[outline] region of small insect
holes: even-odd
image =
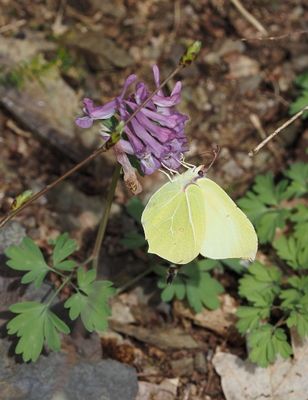
[[[177,275],[180,268],[180,267],[173,264],[171,264],[168,269],[167,271],[167,275],[166,280],[167,284],[170,285],[172,284],[174,280]]]
[[[27,190],[25,191],[16,197],[13,201],[11,205],[11,210],[13,210],[13,211],[19,208],[30,199],[33,193],[31,190]]]

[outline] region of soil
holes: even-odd
[[[219,145],[221,152],[209,174],[236,198],[245,192],[257,174],[270,170],[278,174],[290,163],[308,157],[303,150],[307,145],[307,121],[299,119],[252,159],[247,154],[261,141],[264,133],[269,134],[289,118],[289,108],[299,92],[293,81],[298,75],[308,70],[308,4],[303,0],[272,1],[256,0],[245,2],[245,7],[269,32],[265,38],[228,0],[145,0],[141,1],[131,0],[75,0],[22,2],[15,0],[0,0],[0,44],[13,39],[36,46],[40,39],[45,43],[36,54],[41,54],[48,61],[57,59],[60,49],[65,55],[56,78],[73,92],[77,102],[76,116],[81,113],[81,99],[86,96],[101,104],[119,93],[126,77],[133,72],[153,87],[151,65],[158,64],[163,77],[173,70],[189,40],[201,40],[204,45],[196,62],[177,76],[183,83],[183,99],[179,109],[191,117],[186,130],[190,143],[190,150],[186,159],[191,163],[197,164],[210,162],[213,146]],[[210,361],[217,348],[246,357],[245,342],[231,326],[222,334],[200,326],[177,312],[176,306],[161,303],[154,275],[149,275],[124,291],[114,300],[119,314],[111,320],[111,331],[101,337],[102,357],[115,359],[136,368],[140,382],[163,385],[167,378],[176,388],[173,395],[156,399],[225,399],[219,379]],[[80,143],[85,154],[95,145],[95,135],[81,138],[74,128],[64,150],[61,144],[61,129],[55,128],[55,140],[40,136],[41,128],[33,128],[34,111],[23,104],[23,112],[10,108],[4,97],[25,89],[27,83],[18,88],[5,86],[1,91],[0,128],[0,217],[7,213],[15,196],[27,189],[39,190],[68,170],[82,155],[76,150],[70,154],[70,147]],[[110,175],[114,162],[112,154],[107,154],[99,161],[74,174],[52,194],[44,196],[16,217],[33,239],[48,253],[50,239],[67,229],[81,246],[77,257],[84,259],[90,254],[95,238],[101,203],[108,187]],[[100,266],[101,274],[121,287],[146,268],[146,259],[142,251],[126,249],[119,240],[136,225],[124,208],[132,196],[123,183],[118,185],[104,244]],[[237,306],[237,275],[226,271],[217,275]],[[165,180],[159,172],[142,179],[144,190],[140,197],[144,200]],[[179,334],[177,330],[195,342],[197,346],[172,348],[172,341]],[[14,56],[7,56],[0,45],[0,69],[12,68]],[[44,115],[42,120],[51,125],[62,115]],[[56,99],[60,113],[67,100],[59,92]],[[161,334],[169,331],[170,341],[162,345]],[[125,320],[127,307],[132,315],[131,321]],[[167,91],[174,85],[174,80],[168,84]],[[144,385],[145,392],[154,388]],[[153,338],[150,334],[153,329],[156,333]],[[12,64],[5,64],[10,57]]]

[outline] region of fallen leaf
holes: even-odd
[[[285,360],[279,359],[274,364],[267,368],[260,368],[248,361],[244,361],[235,355],[221,352],[217,352],[212,360],[217,373],[221,376],[222,382],[222,388],[227,400],[302,400],[308,400],[308,341],[303,341],[292,331],[292,343],[294,354],[294,359]]]
[[[195,349],[199,347],[198,343],[187,333],[183,330],[179,328],[167,327],[163,328],[155,328],[149,329],[139,326],[130,325],[126,324],[121,324],[115,321],[110,320],[110,327],[114,330],[123,334],[134,337],[138,340],[155,346],[159,348],[168,349]]]
[[[231,326],[234,326],[236,319],[235,313],[236,309],[235,300],[231,296],[227,295],[221,295],[221,306],[219,309],[211,311],[212,310],[204,309],[201,313],[195,314],[188,308],[184,306],[182,302],[178,301],[174,301],[174,311],[176,315],[191,319],[196,325],[209,329],[217,333],[222,336],[225,336]]]

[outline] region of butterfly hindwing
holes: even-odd
[[[205,205],[205,231],[200,252],[203,256],[215,259],[236,258],[241,258],[254,260],[257,250],[257,237],[253,226],[246,216],[236,205],[233,201],[221,187],[211,180],[206,178],[198,179],[197,185],[201,188],[203,201]]]

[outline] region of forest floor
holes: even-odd
[[[244,194],[258,174],[270,171],[278,175],[292,162],[305,159],[308,142],[308,130],[304,120],[299,119],[282,132],[277,139],[252,159],[247,153],[290,117],[289,108],[299,92],[293,80],[308,69],[308,4],[303,0],[274,1],[254,0],[246,3],[247,8],[268,32],[265,36],[243,16],[231,1],[225,0],[113,0],[39,1],[27,2],[0,0],[0,215],[6,214],[15,196],[27,189],[37,191],[61,175],[98,144],[97,127],[83,132],[74,125],[74,118],[81,113],[82,97],[90,97],[100,105],[119,94],[125,79],[131,72],[153,87],[151,65],[158,64],[163,77],[173,70],[189,40],[201,40],[203,45],[198,60],[175,78],[183,81],[183,92],[180,110],[191,117],[186,130],[190,143],[187,161],[198,164],[209,161],[212,146],[219,145],[222,151],[209,174],[235,198]],[[117,287],[128,286],[113,300],[110,330],[100,336],[99,351],[102,358],[111,358],[130,365],[136,369],[140,386],[139,399],[167,399],[225,399],[220,380],[211,361],[217,349],[246,357],[245,340],[236,333],[234,312],[238,303],[236,274],[229,271],[218,272],[216,277],[225,287],[221,308],[212,312],[205,310],[198,320],[182,303],[163,304],[160,299],[156,276],[152,273],[129,286],[128,282],[147,268],[143,251],[126,249],[121,240],[124,235],[137,227],[127,212],[126,205],[132,196],[123,184],[118,184],[101,256],[100,275],[115,282]],[[103,200],[114,164],[113,154],[105,154],[101,159],[81,170],[20,214],[16,219],[33,239],[47,252],[49,240],[65,230],[78,241],[80,259],[86,258],[91,252]],[[159,172],[142,179],[143,191],[140,197],[145,201],[166,179]],[[1,294],[1,311],[11,304],[13,295]],[[2,76],[10,77],[11,81],[3,83]]]

